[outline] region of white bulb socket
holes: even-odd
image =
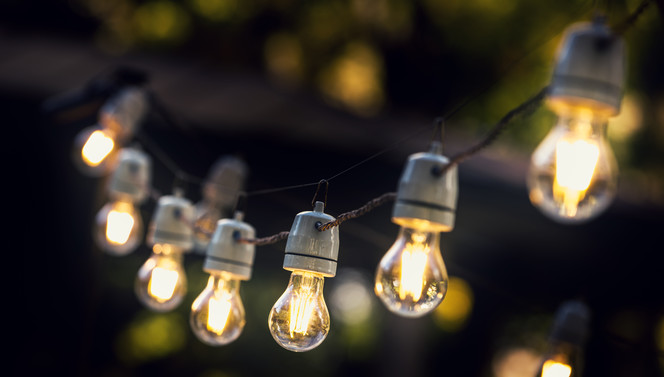
[[[319,273],[326,277],[334,277],[336,274],[339,243],[338,227],[333,227],[324,231],[319,231],[316,227],[336,219],[332,216],[324,213],[324,202],[316,201],[313,211],[301,212],[295,216],[287,241],[283,268],[290,271],[298,270]]]
[[[578,23],[568,27],[558,52],[556,64],[548,94],[549,106],[555,109],[561,107],[584,107],[594,109],[610,116],[616,115],[619,111],[624,89],[625,67],[625,49],[623,39],[612,32],[603,19],[598,17],[590,23]]]
[[[151,221],[147,237],[147,242],[152,245],[157,244],[168,244],[182,249],[186,251],[190,250],[193,246],[193,228],[194,208],[191,202],[185,198],[175,195],[171,196],[163,196],[159,199],[156,210]]]
[[[458,182],[457,167],[453,166],[441,173],[443,168],[449,163],[449,159],[442,155],[442,145],[435,141],[428,152],[417,153],[410,156],[403,171],[399,182],[396,199],[392,214],[392,221],[400,226],[428,231],[451,231],[454,227],[456,206],[458,193]]]
[[[224,156],[214,163],[209,172],[202,191],[203,198],[214,206],[221,209],[232,207],[236,202],[239,194],[244,188],[245,181],[248,174],[248,167],[244,161],[234,156]]]
[[[108,189],[109,196],[113,198],[127,198],[134,203],[141,203],[147,198],[150,189],[151,171],[151,159],[146,153],[134,148],[122,148],[119,153],[117,165],[110,178]]]
[[[208,246],[207,251],[206,258],[203,266],[203,270],[208,273],[221,272],[226,272],[232,275],[234,279],[243,280],[249,280],[251,276],[255,252],[255,245],[238,242],[238,238],[250,239],[255,237],[255,229],[248,224],[242,221],[243,215],[241,212],[236,212],[234,219],[222,219],[218,221],[215,231]]]
[[[149,104],[146,91],[139,87],[131,86],[123,89],[109,99],[102,107],[99,114],[99,122],[103,127],[111,129],[118,135],[118,139],[122,141],[131,138],[135,133],[139,125],[146,115],[148,110]]]

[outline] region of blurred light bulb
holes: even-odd
[[[583,350],[588,334],[589,310],[586,305],[581,302],[575,301],[571,301],[565,303],[558,309],[551,333],[549,337],[547,349],[542,359],[537,375],[539,377],[578,377],[581,375],[583,363]]]
[[[138,245],[142,237],[143,231],[143,226],[141,216],[134,204],[129,201],[117,200],[105,205],[98,213],[96,217],[96,239],[97,243],[102,249],[110,254],[119,256],[128,254],[134,250]]]
[[[240,296],[239,290],[240,282],[229,274],[221,272],[211,274],[206,287],[193,303],[190,318],[190,323],[193,331],[200,340],[210,345],[225,345],[237,339],[243,330],[245,323],[245,311]]]
[[[577,223],[591,219],[604,211],[611,203],[615,195],[617,183],[617,169],[615,160],[607,139],[607,126],[609,118],[619,113],[624,89],[624,44],[622,38],[614,33],[606,23],[605,17],[596,16],[591,23],[577,23],[568,28],[560,46],[551,82],[547,90],[547,104],[558,116],[558,122],[533,153],[527,180],[531,202],[553,220],[565,223]]]
[[[190,201],[182,197],[182,193],[178,191],[172,196],[163,196],[159,199],[156,211],[152,219],[147,237],[147,242],[152,245],[153,252],[149,259],[139,269],[135,282],[135,291],[140,301],[145,305],[153,310],[163,312],[172,310],[180,304],[186,293],[187,287],[187,281],[183,265],[183,254],[193,247],[193,232],[192,228],[193,208]]]
[[[143,233],[143,223],[136,205],[147,198],[151,171],[151,161],[148,155],[136,148],[123,148],[118,153],[118,163],[108,183],[107,191],[111,200],[97,213],[95,225],[95,241],[100,248],[111,255],[120,256],[130,253],[138,246]]]
[[[268,321],[271,334],[278,344],[291,351],[299,352],[311,350],[321,344],[326,337],[330,327],[330,316],[323,295],[323,275],[311,272],[297,270],[292,272],[287,289],[274,305],[270,313]]]
[[[162,312],[172,310],[180,304],[186,293],[187,284],[185,272],[182,263],[183,258],[181,249],[167,244],[155,244],[153,247],[153,253],[149,259],[142,265],[138,272],[135,287],[137,295],[141,302],[151,309]]]
[[[560,117],[559,122],[534,152],[528,176],[528,184],[532,203],[548,216],[560,222],[577,222],[590,219],[603,211],[611,202],[615,194],[617,185],[617,171],[615,159],[607,140],[606,131],[606,118],[588,112]]]
[[[411,317],[418,317],[426,314],[435,309],[443,299],[447,289],[448,279],[446,270],[440,253],[438,232],[422,231],[402,226],[396,241],[380,261],[376,274],[375,291],[377,295],[390,310],[401,315]]]
[[[109,129],[103,128],[99,126],[92,126],[84,129],[77,135],[73,153],[73,157],[77,167],[86,174],[93,176],[101,176],[110,172],[114,166],[116,151],[117,153],[116,137],[114,132]]]
[[[570,377],[572,372],[572,368],[567,364],[551,360],[546,360],[543,365],[542,370],[541,377]]]

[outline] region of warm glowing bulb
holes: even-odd
[[[136,281],[135,287],[137,295],[142,303],[154,310],[159,311],[168,311],[173,309],[178,306],[184,297],[186,290],[186,276],[182,264],[182,250],[167,244],[155,244],[153,248],[153,254],[143,265],[139,270]]]
[[[143,226],[140,214],[134,204],[129,201],[118,200],[107,204],[98,212],[96,219],[95,240],[100,248],[109,254],[119,256],[125,255],[136,249],[142,237]]]
[[[115,144],[113,139],[108,133],[101,130],[97,130],[90,134],[81,151],[81,155],[85,163],[93,167],[99,165],[110,153],[113,149]]]
[[[110,172],[115,162],[118,148],[115,133],[107,128],[102,128],[98,126],[93,126],[82,130],[77,136],[74,146],[73,155],[74,160],[78,168],[85,173],[94,176],[98,176],[106,174]]]
[[[382,301],[392,312],[409,317],[418,317],[426,314],[435,309],[445,296],[448,280],[447,273],[440,253],[438,232],[422,231],[410,228],[402,227],[396,241],[381,260],[376,274],[375,291]]]
[[[311,350],[321,344],[326,337],[330,326],[330,319],[327,307],[323,297],[323,275],[317,273],[295,270],[291,275],[287,289],[274,305],[270,313],[268,321],[270,332],[279,345],[291,351],[299,352]]]
[[[554,128],[534,152],[528,177],[528,183],[531,201],[547,215],[558,221],[565,222],[583,221],[593,217],[602,212],[610,203],[615,193],[617,182],[617,171],[614,157],[606,139],[606,119],[586,110],[562,117]]]
[[[239,288],[240,282],[227,273],[221,272],[211,274],[206,287],[193,303],[190,318],[190,325],[197,338],[208,345],[224,345],[230,343],[239,337],[245,325],[245,311],[240,297]]]
[[[541,377],[570,377],[571,373],[572,373],[572,369],[569,365],[552,360],[548,360],[544,362],[542,368],[542,372]]]

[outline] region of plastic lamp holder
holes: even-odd
[[[218,221],[215,231],[208,246],[207,251],[206,258],[203,266],[203,270],[210,273],[223,271],[229,273],[239,280],[250,280],[255,252],[255,245],[237,242],[238,238],[255,238],[255,231],[253,227],[242,221],[243,216],[241,212],[236,212],[234,219],[222,219]]]

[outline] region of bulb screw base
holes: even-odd
[[[302,212],[296,215],[287,240],[283,268],[290,271],[300,270],[319,273],[327,277],[334,277],[336,273],[339,244],[339,236],[337,227],[322,231],[317,230],[316,224],[334,221],[334,217],[324,213],[324,202],[317,201],[314,206],[314,210]]]
[[[119,151],[118,163],[109,181],[108,192],[111,197],[116,198],[122,197],[128,198],[135,203],[139,203],[145,200],[149,193],[151,169],[151,161],[149,156],[140,150],[133,148],[124,148]]]
[[[619,111],[624,89],[625,63],[624,41],[613,33],[602,18],[598,17],[591,23],[577,23],[568,29],[558,52],[558,57],[549,90],[549,105],[554,108],[559,107],[588,107],[605,113],[609,116],[616,115]]]
[[[193,247],[193,230],[192,221],[194,217],[194,208],[192,204],[188,199],[177,196],[162,196],[158,202],[157,208],[150,224],[147,239],[148,244],[169,244],[173,246],[181,248],[186,251]]]
[[[392,215],[392,221],[399,225],[407,227],[415,227],[432,231],[451,231],[454,226],[456,205],[458,192],[458,185],[457,166],[452,166],[441,175],[442,167],[449,163],[449,159],[441,154],[443,148],[439,142],[433,142],[431,148],[428,152],[414,154],[410,156],[401,176],[397,192],[397,196]]]
[[[238,238],[255,238],[255,229],[248,224],[242,221],[243,216],[242,212],[236,212],[234,219],[223,219],[219,220],[207,250],[206,258],[203,266],[203,270],[208,273],[220,271],[227,272],[240,280],[249,280],[251,276],[255,252],[255,245],[237,242]]]

